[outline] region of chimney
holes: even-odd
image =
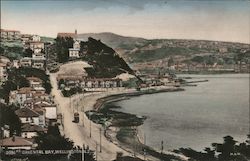
[[[75,35],[77,35],[77,30],[75,28]]]

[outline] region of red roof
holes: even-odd
[[[46,130],[40,126],[36,125],[29,124],[25,124],[20,128],[22,128],[22,132],[43,132]]]
[[[9,30],[1,29],[0,31],[3,32],[19,32],[21,31],[13,30]]]
[[[59,33],[58,32],[57,37],[70,37],[75,38],[77,35],[74,33]]]
[[[6,138],[0,141],[1,146],[8,147],[13,147],[28,146],[32,146],[33,144],[33,143],[21,137],[15,136],[13,137]]]
[[[31,109],[27,108],[21,108],[15,111],[15,112],[18,117],[39,117],[40,115],[40,114]]]

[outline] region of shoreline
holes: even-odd
[[[144,144],[144,138],[143,136],[139,134],[139,130],[141,130],[141,125],[143,125],[144,121],[146,118],[140,118],[141,120],[142,119],[142,123],[138,125],[131,125],[123,126],[111,125],[107,127],[109,128],[105,128],[104,136],[112,143],[121,148],[129,153],[142,159],[145,157],[142,151],[137,149],[146,149],[148,153],[147,158],[151,160],[160,160],[164,158],[167,159],[168,158],[183,160],[187,160],[188,158],[183,155],[175,153],[168,151],[163,152],[165,153],[161,153],[153,148]],[[94,111],[102,113],[101,109],[102,110],[106,108],[110,112],[114,112],[112,107],[106,107],[108,104],[119,101],[124,100],[143,95],[150,94],[154,94],[168,92],[177,92],[184,91],[184,89],[183,88],[175,87],[170,88],[168,87],[169,88],[159,89],[145,89],[147,90],[129,92],[127,93],[113,94],[98,98],[95,103],[93,107]],[[136,145],[133,145],[126,143],[120,141],[117,137],[120,130],[124,130],[124,129],[128,131],[129,132],[135,132],[135,135],[131,138],[129,139],[134,140],[135,144]],[[125,115],[132,116],[136,116],[139,120],[138,116],[130,113],[118,112]],[[95,122],[97,124],[101,124],[96,122]]]

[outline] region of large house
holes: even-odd
[[[79,53],[80,55],[80,45],[79,41],[75,40],[74,41],[73,48],[69,48],[69,57],[70,59],[79,58],[80,57]]]
[[[46,101],[42,101],[34,103],[34,109],[41,109],[45,110],[45,118],[48,120],[52,121],[57,119],[57,106],[54,104],[50,102]]]
[[[27,67],[31,67],[32,65],[32,58],[28,57],[23,57],[25,58],[20,59],[20,66]]]
[[[32,56],[32,58],[28,57],[23,57],[25,58],[20,59],[20,66],[25,67],[31,67],[39,69],[44,69],[45,67],[45,59],[46,59],[44,54],[42,53],[33,53]]]
[[[18,116],[21,121],[22,124],[27,124],[27,123],[36,125],[41,126],[45,127],[43,126],[45,126],[43,121],[45,120],[41,120],[40,117],[41,114],[31,109],[27,108],[22,108],[15,111],[15,112],[17,116]]]
[[[39,133],[43,133],[47,131],[42,127],[37,125],[31,124],[24,124],[21,128],[21,136],[24,138],[33,138],[37,136],[38,134]]]
[[[29,87],[24,87],[22,88],[21,88],[17,90],[12,91],[10,92],[9,101],[10,104],[14,103],[23,104],[24,102],[25,101],[31,99],[32,99],[33,95],[34,92],[35,94],[35,90],[33,88]]]
[[[40,51],[40,53],[43,49],[44,51],[44,43],[39,41],[33,41],[35,42],[31,42],[30,41],[29,46],[32,51],[35,51],[35,49]],[[37,50],[36,52],[38,52]]]
[[[12,30],[10,30],[0,29],[1,35],[1,40],[5,40],[10,41],[19,40],[20,38],[20,31]]]
[[[78,38],[77,37],[77,30],[75,30],[75,33],[59,33],[58,32],[57,37],[59,37],[63,38],[70,37],[74,39]]]
[[[34,77],[27,77],[28,82],[29,80],[30,86],[31,87],[33,88],[38,87],[42,87],[43,82],[40,78]]]

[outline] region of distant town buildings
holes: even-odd
[[[122,80],[117,78],[88,78],[84,76],[80,75],[81,76],[76,76],[58,75],[57,79],[59,83],[62,81],[66,88],[73,88],[78,87],[82,89],[87,91],[91,91],[103,89],[112,88],[118,88],[123,86]]]
[[[10,41],[20,40],[20,31],[14,30],[10,30],[0,29],[1,35],[1,40]]]

